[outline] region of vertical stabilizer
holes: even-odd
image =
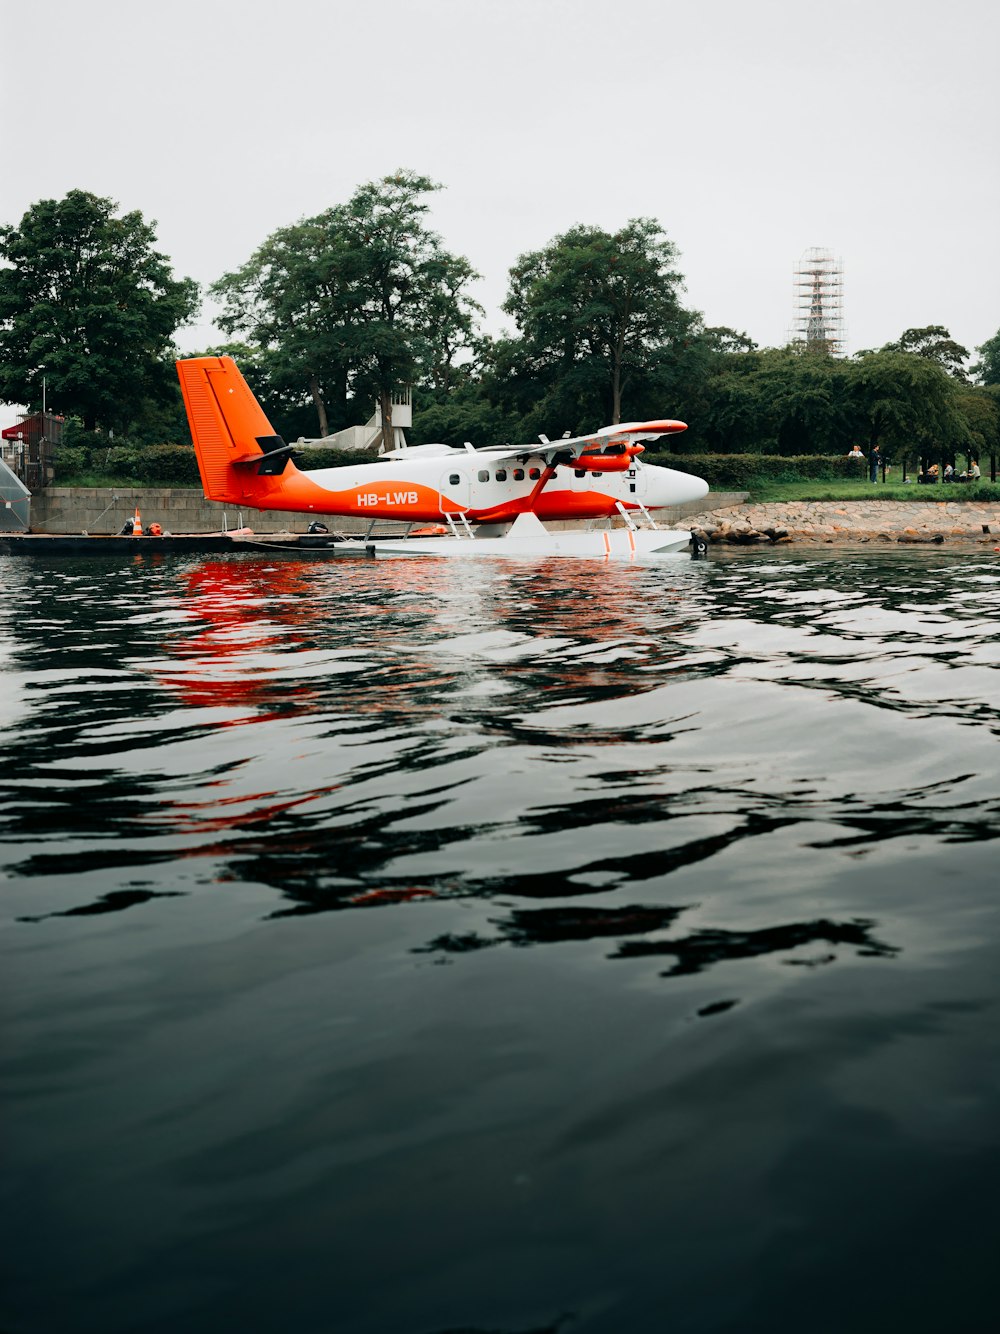
[[[246,479],[241,479],[233,465],[238,461],[244,464],[258,454],[263,458],[265,453],[259,440],[275,440],[273,428],[233,360],[227,356],[178,360],[177,369],[206,498],[215,501],[239,502],[247,497]]]

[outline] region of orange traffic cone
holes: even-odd
[[[142,535],[143,533],[140,510],[137,505],[135,512],[133,523],[133,535]]]

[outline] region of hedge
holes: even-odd
[[[793,482],[805,480],[836,481],[868,477],[867,459],[858,461],[841,456],[750,454],[675,454],[648,449],[642,458],[650,463],[691,473],[704,478],[713,489],[745,490],[762,482]]]
[[[195,486],[201,484],[195,452],[192,447],[172,444],[159,444],[150,446],[133,451],[135,475],[146,485]]]
[[[201,480],[193,447],[174,444],[163,444],[148,446],[102,444],[98,445],[59,445],[54,458],[56,485],[64,484],[64,479],[88,475],[118,479],[126,478],[143,485],[198,486]]]

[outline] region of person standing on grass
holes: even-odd
[[[870,482],[874,484],[878,482],[878,468],[882,461],[882,457],[877,446],[873,444],[869,456],[869,464]]]

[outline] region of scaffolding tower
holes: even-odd
[[[795,308],[791,341],[802,346],[807,350],[837,355],[844,353],[845,339],[843,316],[843,264],[827,250],[815,247],[805,251],[794,274],[794,304]]]

